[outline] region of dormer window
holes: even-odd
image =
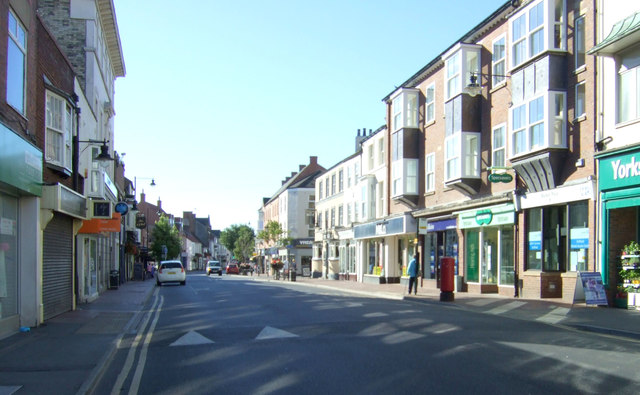
[[[446,101],[462,93],[462,89],[470,80],[472,75],[478,75],[480,68],[480,51],[481,47],[479,45],[463,44],[458,44],[444,56],[445,60],[446,79],[445,84],[445,93]]]
[[[411,88],[402,88],[392,98],[392,130],[396,131],[403,128],[418,128],[418,98],[419,90]]]

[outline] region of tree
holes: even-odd
[[[152,232],[151,254],[155,261],[160,261],[166,259],[175,259],[179,258],[181,250],[181,241],[178,229],[174,226],[170,224],[169,220],[166,216],[162,215],[155,225]],[[163,246],[166,246],[167,251],[166,256],[163,253]]]
[[[279,222],[275,221],[268,221],[263,230],[258,233],[258,238],[264,240],[268,244],[273,243],[277,245],[281,240],[283,235],[286,233]]]
[[[238,240],[237,238],[235,248],[233,251],[235,256],[241,259],[242,262],[247,262],[249,258],[254,250],[255,244],[255,236],[253,230],[250,228],[246,227],[239,230]]]
[[[245,259],[250,255],[254,247],[255,234],[252,228],[247,225],[243,225],[235,224],[223,230],[220,237],[220,242],[225,248],[233,253],[238,260],[240,258]]]

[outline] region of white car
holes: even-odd
[[[161,261],[158,267],[158,270],[156,276],[156,285],[160,287],[163,283],[170,282],[179,282],[181,286],[186,284],[186,273],[182,264],[179,260],[171,260],[169,261]]]

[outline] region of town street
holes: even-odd
[[[546,324],[466,311],[450,304],[357,297],[336,291],[289,283],[258,281],[251,277],[189,274],[186,286],[168,285],[156,288],[135,328],[125,337],[94,393],[171,394],[256,394],[279,393],[293,394],[464,393],[616,393],[636,393],[640,377],[640,342],[577,331]]]

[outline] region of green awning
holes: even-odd
[[[640,42],[640,11],[616,23],[609,34],[605,39],[588,51],[588,54],[592,54],[604,56],[610,56],[628,47],[633,44]]]

